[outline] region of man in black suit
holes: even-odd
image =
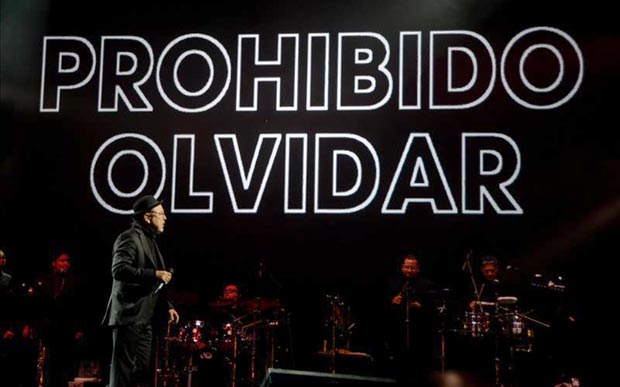
[[[435,347],[437,342],[436,299],[436,293],[433,282],[420,275],[420,261],[416,255],[411,254],[402,258],[399,276],[391,279],[389,283],[389,311],[387,321],[389,325],[386,329],[388,333],[388,345],[391,349],[397,378],[404,384],[417,384],[425,382],[427,376],[435,367],[437,352]]]
[[[167,270],[154,237],[163,232],[166,221],[166,216],[161,202],[151,195],[140,197],[133,205],[133,223],[131,228],[120,234],[114,243],[112,266],[113,285],[103,324],[113,328],[113,348],[110,375],[110,387],[134,386],[138,384],[150,384],[152,380],[151,364],[153,345],[153,324],[162,308],[167,309],[169,321],[178,322],[179,316],[175,309],[165,298],[165,292],[160,291],[163,285],[168,284],[172,277],[172,272]]]

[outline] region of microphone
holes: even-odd
[[[164,286],[166,284],[162,281],[161,281],[154,290],[153,293],[153,294],[157,294]],[[172,266],[169,270],[170,273],[173,274],[174,274],[175,270]]]

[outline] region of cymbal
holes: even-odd
[[[279,300],[275,298],[266,298],[256,297],[242,301],[240,305],[242,309],[248,310],[252,310],[263,311],[277,308],[279,305]]]
[[[502,297],[498,297],[497,300],[498,304],[503,305],[509,305],[517,303],[518,299],[517,297],[509,296],[500,296]]]
[[[232,307],[236,304],[235,300],[218,299],[209,303],[209,307],[216,309],[227,308]]]
[[[496,305],[495,304],[494,302],[482,301],[475,301],[473,302],[477,305],[483,306],[488,306],[492,307]]]

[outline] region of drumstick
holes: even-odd
[[[480,298],[482,295],[483,291],[485,287],[485,283],[483,283],[481,287],[477,296],[477,298]]]

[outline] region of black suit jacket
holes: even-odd
[[[169,309],[173,307],[163,298],[164,292],[153,292],[159,283],[155,275],[155,270],[165,270],[165,265],[154,240],[153,231],[134,221],[132,227],[119,235],[114,244],[112,265],[111,269],[113,280],[112,288],[102,325],[115,326],[146,324],[152,323],[158,304],[164,303]]]

